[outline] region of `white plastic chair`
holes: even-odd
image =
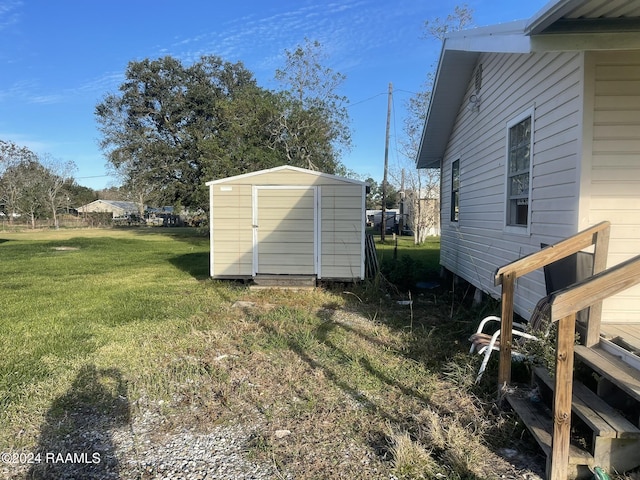
[[[471,342],[470,354],[475,352],[484,356],[475,382],[477,385],[480,381],[489,361],[490,356],[493,351],[500,351],[500,346],[499,337],[501,332],[499,327],[493,334],[488,334],[483,331],[485,327],[492,322],[500,323],[501,319],[496,316],[488,316],[481,321],[476,332],[469,339]],[[513,322],[512,335],[520,338],[532,340],[537,340],[539,339],[535,336],[525,332],[526,327],[523,323]],[[514,360],[520,361],[524,359],[524,355],[513,349],[511,355]]]

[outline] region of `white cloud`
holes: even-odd
[[[0,31],[19,22],[20,14],[19,10],[22,6],[22,1],[7,1],[0,1]]]

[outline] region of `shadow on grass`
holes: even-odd
[[[204,252],[197,252],[185,254],[173,257],[169,259],[170,263],[185,272],[189,274],[198,280],[203,280],[209,277],[209,251]]]
[[[274,327],[269,321],[257,318],[268,337],[277,338],[283,346],[295,354],[314,371],[322,372],[323,377],[336,387],[354,402],[355,408],[362,409],[372,416],[377,417],[376,421],[372,421],[369,430],[360,432],[376,457],[383,462],[398,461],[394,456],[394,440],[388,436],[388,432],[381,430],[380,425],[397,425],[412,429],[415,420],[410,413],[384,400],[384,394],[364,391],[357,381],[341,371],[339,365],[345,363],[354,363],[361,367],[364,375],[368,376],[381,386],[380,392],[395,390],[400,394],[390,398],[407,399],[407,404],[420,405],[424,408],[439,409],[428,396],[417,389],[414,384],[395,377],[376,364],[375,360],[363,355],[354,356],[354,351],[335,342],[332,338],[333,334],[355,335],[383,350],[393,349],[390,345],[337,316],[334,305],[327,305],[315,314],[322,323],[308,333],[282,330]],[[456,478],[463,478],[467,480],[482,480],[465,465],[456,465]],[[397,351],[399,355],[411,358],[413,353],[424,355],[424,346],[413,352],[410,345],[409,351]],[[315,345],[320,345],[321,354],[317,354]],[[434,456],[447,454],[433,450]],[[252,311],[246,311],[248,317],[252,316]],[[304,398],[304,392],[297,395]]]
[[[41,428],[40,440],[34,455],[34,462],[26,478],[42,480],[49,479],[72,479],[105,480],[120,478],[118,461],[115,455],[115,446],[112,440],[112,430],[130,423],[130,409],[126,398],[127,386],[118,369],[99,369],[92,365],[85,365],[78,373],[69,390],[63,395],[54,400],[46,415],[45,421]]]
[[[119,230],[125,230],[140,236],[155,236],[153,235],[168,237],[172,238],[178,241],[185,242],[194,245],[201,245],[204,243],[208,243],[209,238],[209,234],[208,230],[200,227],[155,227],[142,226],[138,227],[115,227]]]

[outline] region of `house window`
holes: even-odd
[[[509,125],[508,130],[507,163],[507,209],[506,222],[507,226],[527,227],[529,222],[530,187],[532,140],[532,115],[527,113],[527,116],[519,119]]]
[[[460,171],[459,160],[455,160],[452,164],[452,173],[451,196],[451,207],[450,217],[451,221],[456,222],[459,220],[459,197],[460,175]]]

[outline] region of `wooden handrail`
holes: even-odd
[[[595,244],[593,273],[598,273],[606,268],[610,228],[610,222],[603,221],[557,243],[514,261],[497,269],[494,278],[494,285],[502,285],[501,304],[501,342],[498,381],[499,388],[504,389],[510,381],[511,371],[512,330],[515,293],[515,283],[517,278],[531,272],[576,253]],[[595,301],[590,313],[590,318],[585,337],[585,345],[590,346],[597,343],[599,337],[601,304]]]
[[[538,251],[523,257],[497,269],[494,278],[494,285],[497,286],[503,283],[503,276],[509,273],[513,273],[517,278],[555,262],[580,251],[596,243],[596,238],[599,233],[610,229],[610,222],[603,221],[555,244],[546,247]]]
[[[550,297],[551,311],[551,321],[557,321],[571,314],[576,313],[588,307],[635,285],[640,283],[640,255],[639,255],[566,288],[553,293]]]
[[[552,447],[549,472],[550,480],[563,480],[567,478],[571,423],[575,326],[575,321],[577,312],[596,304],[620,292],[640,283],[640,254],[609,269],[594,275],[584,280],[552,294],[550,299],[551,307],[551,320],[558,323],[556,358],[555,384],[553,402],[553,426]]]

